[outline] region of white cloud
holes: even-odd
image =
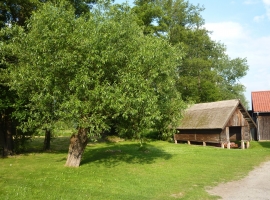
[[[265,19],[266,15],[270,21],[270,0],[259,0],[261,1],[255,0],[247,0],[243,2],[245,3],[243,4],[250,5],[257,4],[262,2],[266,10],[266,12],[264,15],[256,16],[253,18],[254,23],[255,22],[261,22]]]
[[[270,6],[270,0],[263,0],[263,2],[267,7],[267,5]]]
[[[262,16],[255,16],[253,19],[253,21],[259,23],[257,22],[261,22],[265,19],[265,15],[260,15]]]
[[[221,41],[223,43],[226,41],[230,41],[238,39],[243,39],[247,37],[247,35],[244,29],[239,23],[233,22],[223,22],[219,23],[207,23],[205,24],[205,28],[210,31],[213,31],[211,35],[211,38],[217,41]]]

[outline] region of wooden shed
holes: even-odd
[[[257,125],[257,140],[259,141],[266,140],[270,140],[270,91],[256,91],[258,92],[253,92],[251,93],[252,101],[252,116]]]
[[[247,111],[238,99],[233,100],[228,100],[208,103],[204,103],[196,104],[188,108],[185,113],[180,125],[176,129],[176,133],[174,136],[175,144],[179,141],[187,141],[190,145],[190,142],[202,142],[204,146],[207,143],[214,143],[218,144],[222,147],[227,146],[227,148],[231,148],[231,142],[235,142],[237,141],[241,142],[241,147],[245,149],[245,142],[248,149],[251,138],[251,133],[250,135],[251,128],[256,128],[256,125]]]

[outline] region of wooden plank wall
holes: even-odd
[[[222,130],[220,129],[213,129],[205,130],[199,129],[197,130],[180,130],[180,133],[174,135],[175,140],[188,141],[206,142],[220,143],[220,134]]]
[[[231,127],[234,126],[244,126],[246,120],[244,118],[240,110],[238,109],[236,109],[234,113],[230,119],[229,120],[227,124],[227,126]]]
[[[245,140],[250,141],[251,137],[250,136],[250,127],[248,123],[243,116],[243,115],[239,109],[236,109],[234,113],[230,119],[229,120],[226,126],[229,127],[242,127],[243,129],[241,131],[241,138],[240,140]],[[233,137],[232,136],[231,141],[234,141],[239,140],[239,136],[238,138],[235,134],[235,137]],[[223,139],[220,141],[225,141],[224,133],[222,133],[221,139]],[[232,129],[233,131],[233,128]]]
[[[258,133],[260,136],[259,140],[270,140],[270,116],[258,116],[257,123],[258,129]]]
[[[223,129],[220,135],[220,141],[223,142],[227,142],[226,129],[227,128]]]
[[[244,140],[250,141],[251,139],[251,133],[250,126],[246,120],[243,128],[244,133],[243,131],[243,137],[242,135],[243,139]]]

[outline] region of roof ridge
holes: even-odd
[[[262,91],[253,91],[250,93],[257,93],[260,92],[258,93],[265,92],[270,92],[270,90],[264,90]]]

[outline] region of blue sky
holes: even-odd
[[[211,36],[213,40],[219,41],[227,46],[227,54],[232,58],[240,57],[241,58],[247,58],[249,69],[246,76],[239,81],[246,87],[246,91],[245,95],[248,101],[251,102],[251,92],[254,91],[270,90],[270,0],[195,0],[190,0],[189,2],[195,5],[199,4],[204,6],[205,10],[201,13],[205,21],[205,26],[207,30],[213,31]]]
[[[257,91],[270,90],[270,0],[189,0],[190,4],[203,6],[206,9],[201,13],[205,21],[205,26],[207,30],[212,31],[211,38],[216,41],[218,41],[226,45],[228,54],[230,58],[234,58],[238,57],[243,58],[247,58],[249,69],[246,76],[239,81],[246,87],[245,96],[250,103],[251,101],[251,91]],[[126,2],[123,0],[116,0],[117,3]],[[129,0],[128,2],[133,2],[133,0]]]

